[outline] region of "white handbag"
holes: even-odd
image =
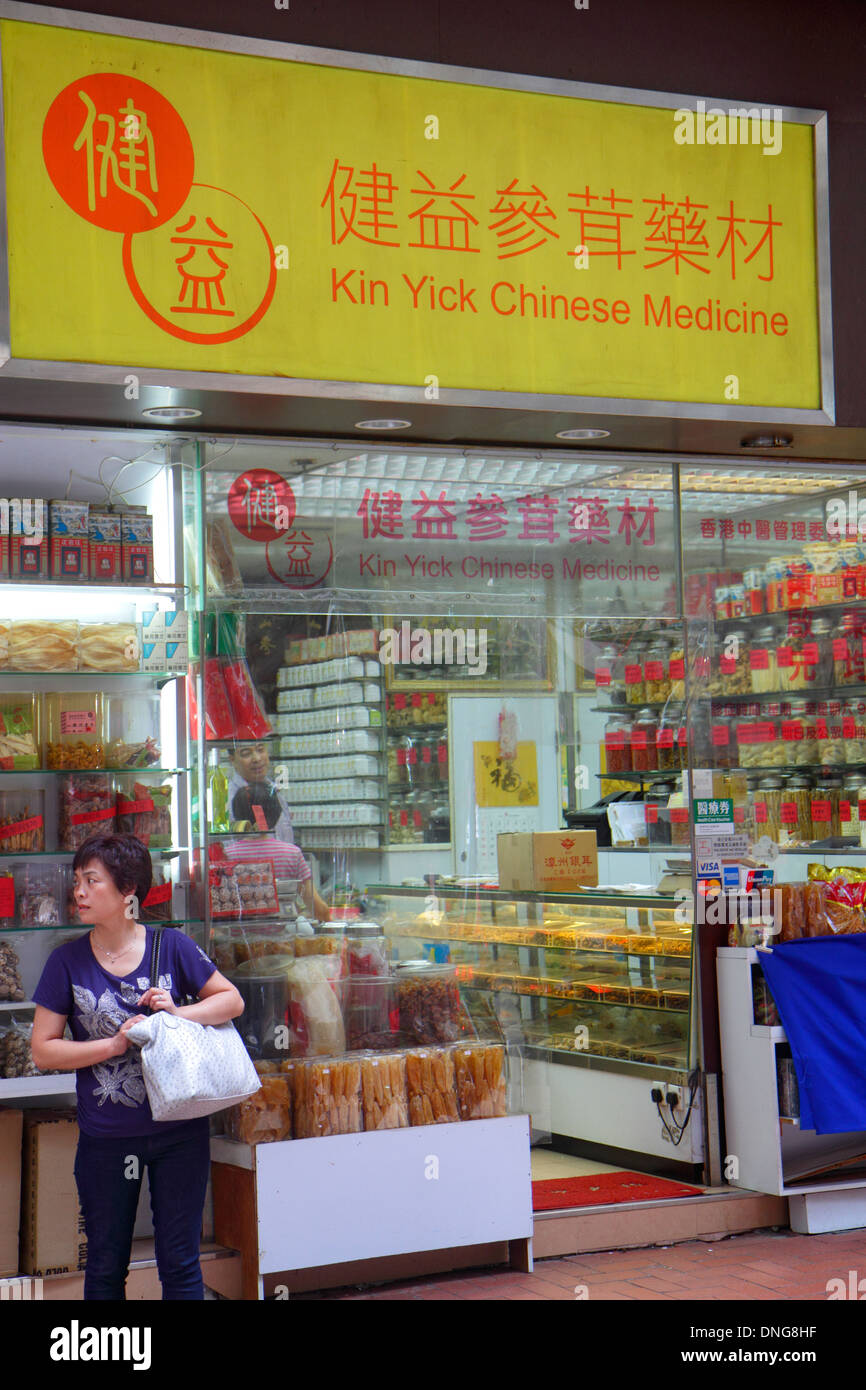
[[[132,1025],[126,1035],[141,1048],[143,1078],[153,1118],[157,1121],[178,1121],[206,1116],[237,1103],[260,1090],[261,1082],[237,1030],[231,1021],[216,1025],[203,1025],[189,1019],[160,1011]],[[151,984],[158,978],[158,931],[152,959]]]

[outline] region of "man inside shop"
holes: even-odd
[[[232,756],[233,773],[228,787],[228,804],[231,823],[249,823],[250,830],[226,841],[224,847],[225,857],[232,860],[267,861],[273,865],[275,878],[298,880],[299,893],[308,916],[320,921],[330,920],[330,908],[313,887],[310,865],[295,843],[289,810],[276,784],[270,775],[270,748],[266,742],[236,743]]]

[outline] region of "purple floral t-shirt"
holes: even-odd
[[[140,966],[121,979],[104,970],[94,955],[88,932],[54,950],[48,958],[33,997],[35,1003],[67,1017],[74,1042],[111,1038],[126,1019],[142,1011],[137,1002],[151,984],[149,973],[153,942],[153,929],[146,926],[146,946]],[[81,1132],[96,1137],[124,1137],[163,1133],[190,1121],[171,1123],[154,1121],[146,1095],[139,1048],[132,1043],[124,1054],[76,1071],[78,1121]],[[175,1003],[179,1005],[185,995],[196,996],[217,968],[190,938],[176,928],[164,929],[160,949],[158,987],[170,990]]]

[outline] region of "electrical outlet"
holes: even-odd
[[[677,1097],[670,1106],[670,1110],[674,1110],[682,1104],[682,1094],[679,1087],[671,1084],[666,1084],[665,1088],[666,1102],[671,1095]]]
[[[650,1097],[652,1100],[652,1095],[655,1090],[661,1094],[661,1103],[663,1104],[666,1091],[666,1083],[660,1080],[656,1080],[651,1083],[650,1090]],[[657,1102],[653,1101],[653,1105]]]

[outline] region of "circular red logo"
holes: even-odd
[[[260,542],[269,542],[286,532],[292,525],[296,512],[295,496],[289,483],[280,475],[270,470],[251,469],[235,478],[228,493],[228,513],[236,529],[249,539]]]
[[[72,210],[91,223],[111,232],[134,233],[156,228],[173,216],[187,199],[194,177],[194,150],[185,124],[171,103],[154,88],[136,78],[115,72],[85,75],[62,90],[50,106],[43,125],[42,144],[45,165],[54,187]]]

